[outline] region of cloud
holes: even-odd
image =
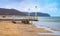
[[[34,9],[33,8],[35,4],[34,5],[33,0],[31,3],[31,0],[24,0],[20,2],[16,2],[10,3],[6,5],[6,4],[3,6],[2,7],[0,6],[2,8],[7,8],[11,9],[12,8],[22,11],[28,11],[28,8]],[[31,11],[32,11],[32,10],[31,9]]]
[[[52,14],[50,15],[53,16],[58,15],[58,14],[60,11],[60,9],[59,11],[60,7],[59,9],[57,8],[59,4],[57,3],[55,2],[57,1],[50,3],[52,2],[47,2],[47,0],[45,1],[41,0],[37,1],[39,0],[35,1],[37,0],[7,0],[3,1],[5,0],[0,0],[0,7],[3,8],[7,8],[12,9],[10,8],[16,9],[20,11],[24,11],[35,12],[33,11],[37,12],[35,11],[46,13]],[[37,4],[37,9],[35,9],[35,7]],[[30,9],[30,10],[27,9],[31,8]],[[51,1],[52,1],[53,0],[51,0]],[[4,2],[4,3],[3,4],[3,2]],[[43,3],[42,4],[42,2],[43,2]]]
[[[53,4],[49,4],[42,7],[42,12],[43,10],[46,11],[44,10],[48,11],[52,11],[57,10],[57,3],[51,3]]]
[[[54,14],[55,15],[56,14],[58,10],[57,5],[57,3],[51,3],[53,4],[49,4],[44,7],[43,6],[42,12],[48,13],[52,15]]]

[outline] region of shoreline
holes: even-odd
[[[0,21],[0,36],[59,36],[59,35],[47,34],[38,34],[39,32],[42,33],[53,33],[49,31],[42,28],[36,28],[34,25],[30,24],[24,24],[19,21],[15,21],[18,23],[15,24],[10,21]]]

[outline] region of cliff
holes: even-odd
[[[28,15],[28,12],[25,12],[19,11],[15,9],[10,9],[0,8],[0,15],[15,15],[26,16]],[[37,12],[37,16],[46,17],[50,17],[50,15],[46,13]],[[33,13],[30,13],[31,16],[35,16],[35,12],[31,12]]]
[[[10,9],[0,8],[0,15],[19,15],[24,16],[27,15],[22,12],[15,9]]]
[[[50,15],[46,13],[37,12],[37,16],[44,17],[50,17]],[[31,13],[30,14],[30,16],[35,16],[35,12],[33,12]],[[27,12],[24,12],[27,16],[29,13]]]
[[[44,17],[50,17],[50,15],[46,13],[36,12],[37,14],[37,16]],[[35,12],[33,12],[29,14],[32,16],[35,16]]]

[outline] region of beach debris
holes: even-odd
[[[11,21],[15,24],[17,23],[15,21]]]
[[[29,24],[29,20],[22,20],[22,23],[27,24]]]

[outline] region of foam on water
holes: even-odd
[[[35,22],[32,23],[38,28],[45,28],[43,29],[53,32],[51,33],[40,33],[40,32],[37,34],[51,34],[56,35],[60,35],[60,32],[56,30],[60,30],[59,26],[60,28],[60,17],[55,18],[57,17],[39,17],[39,21]]]

